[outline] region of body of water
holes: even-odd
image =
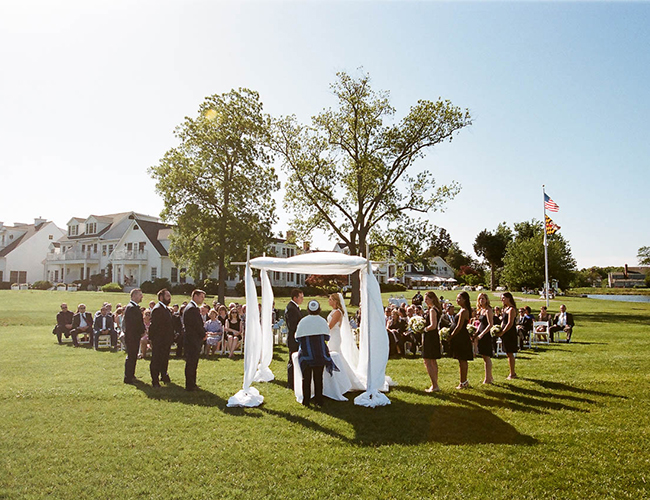
[[[650,296],[646,295],[596,295],[588,294],[587,297],[596,299],[616,301],[631,302],[641,302],[650,303]]]

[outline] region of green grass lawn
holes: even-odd
[[[227,399],[242,387],[243,359],[200,359],[198,373],[199,392],[187,393],[182,389],[184,362],[172,358],[170,365],[171,385],[154,392],[148,376],[149,360],[138,362],[136,375],[144,382],[135,386],[122,384],[124,354],[58,345],[51,331],[60,301],[75,305],[83,300],[93,313],[104,300],[127,303],[126,294],[0,291],[0,498],[327,498],[487,498],[492,499],[599,498],[650,498],[650,305],[574,298],[563,299],[577,321],[573,342],[524,352],[517,358],[519,380],[506,382],[507,360],[494,360],[495,386],[481,386],[483,361],[470,362],[471,389],[457,392],[458,363],[447,358],[440,361],[440,394],[430,395],[423,391],[429,384],[422,362],[412,358],[390,360],[386,372],[400,384],[389,392],[390,406],[374,409],[357,407],[351,402],[328,402],[322,410],[302,408],[285,387],[287,348],[277,346],[271,367],[278,380],[257,386],[266,399],[262,406],[252,409],[226,409]],[[542,303],[530,295],[526,301],[536,312]],[[552,313],[558,310],[559,300],[552,303]],[[278,307],[283,307],[287,299],[278,299]]]

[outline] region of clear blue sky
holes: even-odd
[[[561,209],[554,217],[571,245],[579,266],[636,264],[636,249],[650,243],[650,211],[646,200],[650,186],[648,118],[650,111],[650,3],[595,2],[506,3],[480,2],[218,2],[66,1],[0,1],[0,164],[3,192],[0,202],[0,219],[7,223],[43,216],[63,226],[70,217],[133,210],[157,215],[163,206],[146,171],[174,144],[173,129],[187,115],[194,115],[203,97],[241,86],[259,90],[267,112],[277,115],[294,113],[303,121],[334,102],[328,88],[339,69],[354,73],[362,66],[372,76],[374,88],[389,90],[399,119],[417,99],[443,98],[470,109],[476,122],[450,143],[432,150],[415,168],[433,170],[439,182],[459,181],[464,188],[444,213],[430,214],[431,222],[447,228],[464,250],[471,252],[474,237],[481,229],[542,216],[542,183]],[[331,246],[319,235],[314,240],[322,249]]]

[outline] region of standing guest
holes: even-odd
[[[415,295],[413,296],[412,300],[412,304],[415,305],[422,305],[424,299],[420,291],[417,291]]]
[[[95,318],[94,323],[94,349],[98,351],[99,335],[110,335],[112,349],[116,349],[117,345],[117,333],[115,330],[113,317],[107,307],[103,306],[100,310],[100,315]]]
[[[91,314],[86,311],[86,306],[83,304],[79,304],[77,310],[77,314],[74,315],[72,323],[72,329],[70,333],[72,337],[74,346],[79,347],[77,335],[82,334],[84,339],[92,341],[92,336],[93,318]]]
[[[160,387],[160,381],[167,384],[171,382],[168,372],[168,366],[170,351],[174,338],[174,322],[172,314],[169,308],[171,301],[171,293],[166,289],[162,289],[157,293],[158,302],[151,311],[151,322],[148,330],[148,334],[151,345],[152,353],[152,357],[150,365],[150,370],[153,387]]]
[[[566,334],[567,342],[570,342],[572,334],[573,327],[575,326],[574,320],[572,314],[566,311],[566,305],[562,304],[560,307],[560,312],[556,314],[553,320],[553,325],[549,328],[550,338],[551,342],[554,342],[554,334],[559,331],[564,331]]]
[[[470,299],[468,293],[463,291],[457,297],[457,303],[460,308],[459,312],[454,316],[454,320],[452,324],[450,336],[450,349],[452,357],[459,360],[460,382],[456,389],[462,389],[469,388],[469,383],[467,379],[468,367],[468,361],[473,360],[473,349],[472,342],[467,327],[471,317],[471,309]]]
[[[491,306],[489,298],[486,293],[480,293],[477,298],[477,309],[479,317],[479,325],[477,329],[478,349],[478,354],[483,357],[484,363],[485,376],[482,384],[493,384],[492,364],[493,348],[491,330],[494,324],[494,312]]]
[[[149,303],[148,310],[151,311],[152,311],[156,304],[157,303],[153,300],[152,299]]]
[[[191,300],[188,304],[183,313],[183,322],[185,330],[184,341],[184,347],[186,363],[185,370],[185,389],[188,391],[194,391],[198,389],[196,382],[198,364],[201,348],[206,336],[204,325],[199,308],[205,299],[205,291],[198,289],[194,289],[191,295]]]
[[[135,288],[130,293],[130,301],[125,310],[123,324],[123,328],[127,354],[125,362],[125,366],[124,383],[131,384],[135,383],[135,372],[139,347],[141,338],[145,331],[145,327],[141,310],[139,305],[143,297],[143,293],[139,288]]]
[[[325,367],[330,375],[334,370],[339,371],[330,356],[329,350],[325,342],[330,339],[328,322],[319,315],[321,308],[317,301],[313,300],[308,303],[309,316],[300,321],[295,332],[295,338],[299,345],[299,362],[302,373],[303,406],[309,406],[311,401],[311,391],[312,379],[314,384],[314,401],[317,406],[323,406],[323,372]]]
[[[243,337],[243,324],[236,308],[235,308],[230,311],[226,325],[223,330],[227,335],[227,348],[229,351],[229,358],[234,358],[234,352],[238,347]]]
[[[503,349],[507,354],[509,366],[509,371],[508,380],[516,379],[517,377],[515,370],[515,355],[518,351],[518,347],[516,327],[517,308],[514,298],[510,292],[506,292],[502,294],[501,299],[503,306],[503,314],[501,326],[502,330],[501,336]]]
[[[56,318],[57,324],[55,331],[57,338],[59,344],[62,344],[62,334],[66,338],[70,338],[70,333],[73,327],[73,322],[74,314],[68,310],[68,307],[66,303],[62,303],[60,307],[62,310],[58,313]]]
[[[222,323],[218,319],[218,314],[216,310],[212,309],[209,313],[209,319],[205,324],[205,329],[207,334],[206,345],[206,354],[208,356],[221,350],[221,346],[224,330]]]
[[[286,308],[284,318],[288,329],[287,342],[289,350],[289,358],[287,368],[288,380],[287,385],[289,389],[294,390],[294,373],[292,357],[293,353],[298,351],[299,345],[295,338],[295,333],[302,316],[301,314],[300,307],[304,299],[304,295],[302,291],[298,289],[293,289],[291,293],[291,299]]]
[[[141,338],[140,343],[140,348],[138,356],[138,359],[142,359],[146,357],[147,352],[150,340],[149,337],[149,329],[151,322],[151,311],[153,310],[147,308],[142,311],[143,319],[145,330],[144,334]]]
[[[429,393],[441,391],[438,385],[438,365],[437,360],[442,357],[440,336],[438,330],[439,318],[441,314],[441,306],[439,301],[434,292],[430,291],[425,294],[425,300],[428,310],[425,317],[426,323],[424,330],[422,342],[422,355],[424,364],[431,381],[431,386],[424,391]]]

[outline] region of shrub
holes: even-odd
[[[402,292],[407,290],[406,286],[400,283],[381,283],[380,285],[380,289],[382,293],[391,292]]]
[[[172,287],[170,281],[166,278],[156,278],[158,279],[143,282],[140,287],[143,293],[155,294],[162,289],[166,288],[171,291]]]
[[[172,286],[171,291],[172,295],[189,295],[195,287],[195,285],[187,283],[183,284],[179,284]]]
[[[218,280],[214,279],[206,278],[203,282],[201,288],[205,291],[207,295],[217,295],[218,293],[218,288],[219,284]]]
[[[38,281],[34,283],[33,283],[31,287],[32,289],[41,290],[47,290],[53,286],[51,282],[47,281]]]
[[[101,289],[104,292],[119,292],[123,291],[123,286],[118,283],[113,282],[102,286]]]
[[[244,296],[245,292],[245,282],[241,279],[235,286],[235,294],[238,296]],[[274,290],[274,295],[275,293],[275,288]]]
[[[74,280],[72,283],[77,285],[79,290],[85,291],[94,289],[92,284],[90,280]]]

